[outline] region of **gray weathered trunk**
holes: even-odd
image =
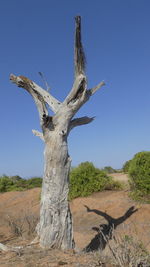
[[[72,220],[68,202],[69,182],[69,174],[70,166],[71,162],[68,153],[67,140],[62,135],[56,134],[54,131],[45,146],[45,150],[44,154],[45,158],[45,166],[41,198],[40,220],[39,229],[40,243],[42,247],[46,247],[50,248],[53,247],[65,249],[73,248],[74,246],[72,224]]]
[[[37,230],[40,240],[40,245],[45,248],[53,248],[51,247],[66,249],[73,248],[74,246],[73,234],[72,219],[68,202],[69,182],[69,173],[71,161],[68,152],[67,139],[68,135],[73,128],[82,125],[90,123],[95,118],[84,117],[72,119],[83,104],[89,100],[92,95],[100,88],[104,85],[104,82],[99,83],[97,86],[91,89],[87,90],[87,80],[84,72],[85,66],[85,58],[81,40],[81,19],[78,15],[76,18],[75,41],[75,52],[74,56],[75,72],[75,78],[73,86],[70,92],[66,98],[62,103],[59,101],[48,92],[29,79],[23,76],[16,76],[11,74],[10,79],[19,87],[23,88],[30,93],[34,100],[38,110],[40,119],[40,124],[43,132],[41,133],[33,129],[33,133],[41,138],[45,143],[45,166],[42,189],[41,200],[40,221],[38,225]],[[54,112],[54,117],[49,116],[48,107]]]

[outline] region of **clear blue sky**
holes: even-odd
[[[98,168],[110,165],[115,168],[119,168],[136,153],[143,150],[150,150],[150,0],[44,0],[2,0],[0,4],[0,84],[1,100],[0,111],[1,117],[0,148],[0,174],[17,175],[27,177],[43,174],[43,152],[44,146],[41,140],[33,135],[31,130],[36,129],[40,130],[38,114],[34,103],[30,95],[21,88],[17,87],[9,82],[10,73],[26,76],[42,86],[42,80],[38,74],[39,70],[44,73],[51,88],[51,93],[60,100],[64,99],[72,86],[74,73],[73,58],[74,26],[74,15],[82,15],[82,37],[87,60],[87,72],[89,87],[94,86],[102,80],[106,81],[106,86],[95,94],[91,99],[80,111],[78,116],[96,116],[95,121],[88,125],[75,128],[69,138],[69,152],[74,166],[84,161],[92,161]]]

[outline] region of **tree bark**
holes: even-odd
[[[97,86],[91,89],[87,90],[87,80],[85,74],[85,58],[81,40],[81,19],[78,15],[75,19],[76,23],[75,34],[75,54],[74,58],[75,72],[75,78],[73,86],[70,92],[62,104],[48,92],[29,79],[23,76],[16,76],[12,74],[10,76],[10,80],[18,86],[24,88],[33,98],[37,107],[39,114],[42,133],[36,130],[32,130],[34,134],[42,139],[45,143],[45,149],[44,153],[45,161],[44,175],[43,179],[41,199],[40,220],[37,229],[40,241],[40,245],[44,248],[53,248],[70,249],[74,248],[72,218],[68,202],[69,182],[69,174],[71,162],[68,152],[67,138],[71,130],[75,127],[87,124],[93,121],[94,117],[90,118],[86,116],[81,118],[73,118],[82,105],[84,105],[96,91],[104,85],[104,82],[99,83]],[[54,117],[49,116],[48,107],[54,112]]]
[[[66,137],[54,132],[46,143],[45,146],[45,150],[44,154],[45,158],[45,167],[43,181],[41,199],[40,220],[39,229],[40,243],[42,247],[55,248],[68,249],[74,247],[73,233],[72,226],[72,220],[68,201],[69,183],[69,174],[71,162],[70,158],[68,154],[68,149]]]

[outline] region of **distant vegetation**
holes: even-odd
[[[116,170],[110,166],[107,166],[102,169],[102,170],[107,173],[109,174],[114,173],[116,173],[118,171]]]
[[[19,176],[10,176],[4,175],[0,177],[0,192],[17,191],[21,191],[37,187],[41,187],[42,183],[42,178],[36,177],[32,178],[27,180],[22,178]]]

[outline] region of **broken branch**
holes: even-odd
[[[92,95],[103,86],[105,85],[105,82],[103,81],[101,82],[97,85],[97,86],[93,88],[88,90],[90,94],[91,95]]]
[[[27,78],[23,76],[16,76],[12,74],[10,75],[10,79],[13,83],[17,84],[18,87],[21,87],[25,89],[35,98],[35,94],[38,95],[41,101],[47,103],[53,112],[56,113],[60,107],[61,102],[60,102],[48,92],[44,90],[44,89],[39,86],[34,82]]]
[[[39,114],[41,127],[43,124],[43,115],[46,114],[44,115],[48,116],[48,113],[45,101],[44,100],[43,95],[37,90],[38,86],[35,84],[29,79],[23,76],[18,76],[18,77],[12,74],[10,75],[10,79],[13,83],[17,84],[18,87],[22,87],[23,88],[29,92],[33,98],[37,107]],[[42,90],[44,91],[43,88]]]
[[[50,87],[47,82],[42,72],[38,72],[40,76],[45,84],[47,91],[50,91]]]
[[[1,243],[0,244],[0,250],[7,252],[7,251],[11,251],[16,252],[20,254],[20,250],[23,249],[23,246],[12,247],[4,245]]]
[[[40,138],[41,138],[42,141],[44,141],[44,137],[42,133],[36,130],[32,130],[32,133],[36,136]]]
[[[71,121],[69,129],[70,131],[75,127],[83,125],[90,123],[94,120],[95,117],[91,117],[91,118],[86,116],[84,117],[74,119]]]

